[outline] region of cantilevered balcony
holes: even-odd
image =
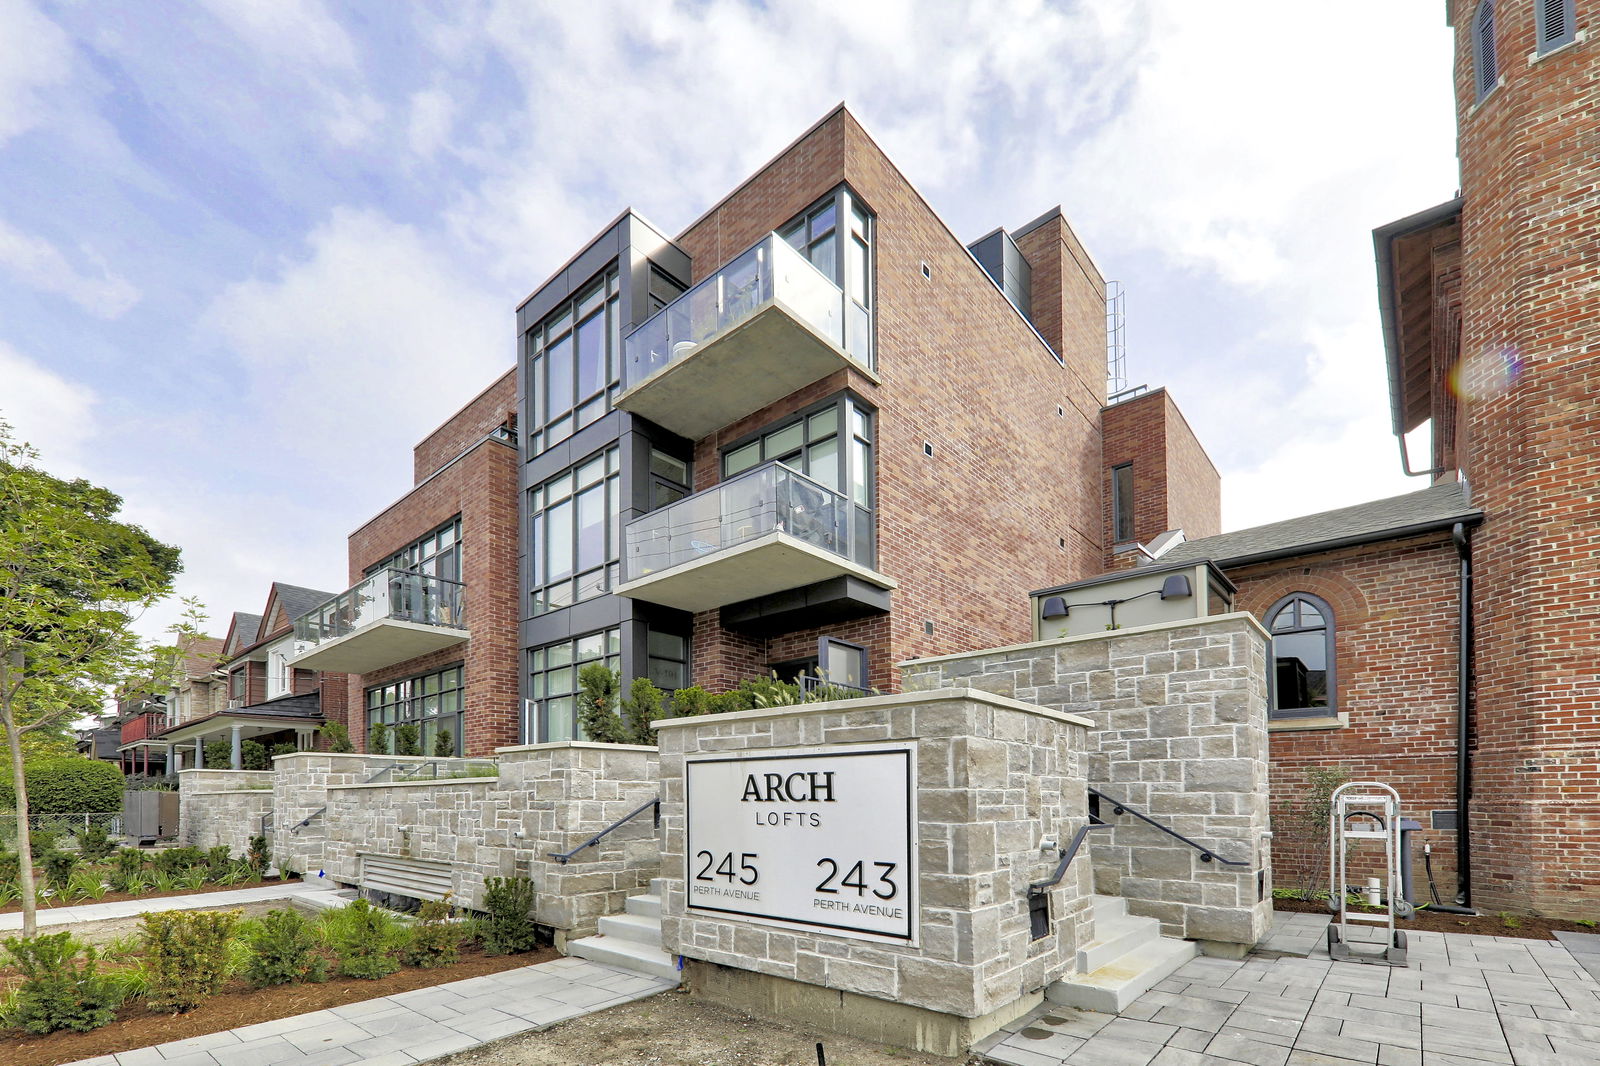
[[[855,367],[871,375],[871,334],[869,315],[806,258],[773,233],[669,304],[626,338],[623,390],[614,405],[649,419],[685,437],[696,440],[844,367]]]
[[[882,591],[895,587],[894,581],[872,570],[872,514],[838,493],[782,464],[770,463],[643,516],[627,525],[624,537],[623,580],[615,593],[688,611],[704,611],[840,578],[850,578]]]
[[[458,582],[396,569],[377,571],[350,589],[294,621],[295,655],[291,663],[295,668],[348,673],[368,673],[469,639],[463,620],[464,586]]]

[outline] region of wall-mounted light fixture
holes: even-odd
[[[1108,608],[1110,613],[1109,626],[1116,628],[1115,612],[1119,605],[1152,595],[1159,595],[1162,600],[1188,598],[1194,595],[1188,574],[1169,574],[1163,581],[1160,588],[1148,590],[1125,598],[1070,604],[1061,596],[1046,597],[1041,605],[1040,620],[1051,620],[1068,617],[1073,607],[1103,606]]]

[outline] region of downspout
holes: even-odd
[[[1459,559],[1457,727],[1457,766],[1456,770],[1457,866],[1458,891],[1455,902],[1463,909],[1471,908],[1470,841],[1468,810],[1470,790],[1469,731],[1472,657],[1472,617],[1471,604],[1472,576],[1469,538],[1464,523],[1455,523],[1451,534]]]

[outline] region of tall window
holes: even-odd
[[[841,288],[849,298],[846,306],[845,345],[850,354],[866,365],[871,365],[872,248],[872,217],[848,187],[840,186],[779,231],[780,236],[809,259],[825,275]]]
[[[1133,486],[1133,465],[1129,463],[1114,467],[1111,472],[1113,539],[1115,543],[1126,543],[1134,540],[1135,536]]]
[[[618,272],[613,268],[528,332],[529,371],[528,382],[533,395],[532,424],[528,429],[529,453],[534,456],[595,421],[611,409],[611,403],[620,388],[621,348],[620,288]]]
[[[667,691],[673,691],[688,686],[689,639],[685,636],[660,630],[652,626],[647,633],[647,676],[657,687]]]
[[[1325,601],[1306,593],[1295,593],[1279,601],[1267,614],[1267,627],[1272,636],[1271,715],[1275,717],[1316,717],[1332,715],[1337,711],[1334,670],[1334,622],[1331,610]]]
[[[229,700],[243,699],[246,691],[246,667],[241,667],[229,673]]]
[[[532,525],[531,557],[533,614],[543,614],[599,595],[618,581],[620,536],[620,449],[615,445],[534,488],[529,496]]]
[[[463,667],[458,666],[365,689],[367,729],[380,722],[390,725],[413,724],[418,727],[420,752],[432,755],[440,732],[451,734],[453,750],[458,755],[463,752],[462,722],[464,707]],[[389,745],[393,751],[393,735],[391,730]]]
[[[1474,69],[1477,99],[1481,101],[1497,86],[1499,76],[1497,59],[1496,24],[1494,0],[1481,0],[1474,14],[1471,28],[1474,54]]]
[[[618,668],[620,660],[620,628],[613,628],[534,649],[530,654],[529,675],[529,697],[524,710],[523,735],[529,743],[538,743],[582,739],[577,719],[576,693],[579,689],[578,676],[582,668],[591,663],[599,663],[614,670]]]
[[[1575,0],[1535,0],[1537,31],[1537,53],[1543,54],[1572,42],[1576,36]]]
[[[406,546],[387,558],[367,568],[365,572],[369,575],[383,569],[398,569],[456,581],[461,581],[461,520],[459,515],[424,537]]]
[[[872,540],[873,477],[871,412],[847,396],[829,402],[825,407],[804,412],[728,449],[723,456],[723,479],[730,478],[765,462],[781,462],[846,497],[854,511],[853,543],[856,547],[856,561],[869,565],[873,563]]]

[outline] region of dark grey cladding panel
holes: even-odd
[[[890,608],[890,592],[850,576],[841,576],[800,588],[726,606],[721,609],[720,620],[723,627],[759,636],[769,636],[798,629],[809,628],[888,612]]]
[[[629,215],[625,214],[592,240],[527,299],[517,310],[517,326],[519,336],[541,320],[607,264],[618,257],[628,245]]]

